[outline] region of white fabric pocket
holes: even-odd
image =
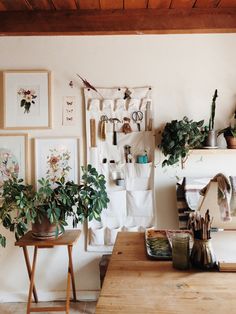
[[[140,99],[131,99],[128,104],[128,111],[131,112],[138,111],[140,106]]]
[[[98,99],[90,99],[88,103],[88,106],[87,110],[89,111],[96,112],[100,111],[100,100]]]
[[[151,176],[152,168],[152,164],[151,162],[149,163],[142,164],[140,163],[136,163],[135,165],[135,169],[136,177],[141,178],[147,178]]]
[[[102,245],[106,244],[105,243],[104,238],[105,240],[105,228],[103,227],[104,228],[95,229],[89,228],[89,244],[93,246]]]
[[[102,103],[102,111],[111,110],[113,111],[114,109],[114,101],[110,99],[104,99]]]
[[[106,241],[106,245],[114,245],[114,243],[115,243],[118,232],[121,232],[123,228],[121,227],[117,228],[115,228],[113,229],[107,228],[107,231],[106,236],[107,234]]]
[[[114,111],[126,111],[126,100],[122,99],[116,99],[114,109]]]
[[[153,215],[153,199],[152,190],[148,190],[146,191],[127,191],[127,214],[128,216],[141,217],[152,217]]]
[[[108,197],[110,200],[109,205],[108,203],[108,208],[103,211],[104,214],[109,217],[118,217],[120,221],[123,220],[123,217],[126,216],[126,191],[124,190],[120,190],[122,191],[116,191],[108,193]],[[121,222],[120,225],[122,225]]]
[[[151,188],[151,178],[139,178],[135,177],[137,178],[129,178],[126,182],[126,187],[127,191],[136,191],[140,192],[148,190]]]
[[[133,164],[126,164],[126,189],[129,191],[138,191],[147,190],[151,189],[152,183],[152,163],[142,164],[137,163]]]

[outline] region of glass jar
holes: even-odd
[[[190,258],[192,266],[205,270],[207,270],[215,267],[216,265],[216,260],[215,255],[213,251],[211,240],[209,238],[208,240],[194,239],[194,242]]]
[[[190,235],[186,234],[177,233],[173,235],[172,240],[172,255],[173,267],[177,269],[184,270],[189,268],[189,236]]]

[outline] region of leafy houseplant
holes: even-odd
[[[24,184],[22,179],[19,180],[15,178],[4,182],[2,197],[2,203],[0,207],[0,223],[7,229],[15,233],[16,240],[28,230],[29,224],[41,223],[46,218],[50,223],[55,225],[55,236],[64,231],[64,228],[67,224],[67,218],[72,216],[73,227],[76,227],[79,222],[83,223],[84,221],[93,219],[100,220],[102,210],[107,207],[109,200],[107,196],[104,176],[100,174],[90,164],[86,167],[82,167],[82,180],[81,184],[77,184],[71,181],[66,182],[64,177],[55,183],[55,187],[53,189],[49,180],[43,178],[39,180],[40,188],[36,192],[31,185]],[[6,246],[6,238],[0,234],[0,245]]]
[[[166,124],[164,129],[162,133],[162,137],[160,147],[163,153],[167,158],[163,161],[162,166],[163,167],[167,165],[173,165],[177,163],[181,160],[183,165],[187,158],[189,150],[194,148],[201,147],[202,144],[205,138],[205,133],[201,131],[201,127],[203,126],[204,120],[196,122],[192,120],[190,120],[185,116],[182,120],[178,121],[179,120],[172,120],[171,122]]]

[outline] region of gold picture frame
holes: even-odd
[[[51,72],[47,70],[8,70],[3,72],[3,129],[48,129],[52,127],[51,122]]]

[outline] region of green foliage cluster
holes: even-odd
[[[35,192],[32,185],[24,184],[22,179],[14,179],[3,182],[2,204],[0,206],[0,223],[7,229],[15,233],[16,240],[28,230],[28,223],[41,222],[43,217],[47,217],[51,223],[56,225],[56,233],[63,232],[64,228],[67,224],[67,218],[72,216],[73,224],[75,228],[79,222],[83,223],[86,219],[90,220],[95,219],[101,221],[101,211],[106,208],[109,201],[106,190],[106,182],[104,176],[98,173],[97,170],[90,165],[86,167],[82,167],[82,180],[81,184],[77,184],[72,181],[66,181],[63,176],[60,181],[56,182],[56,186],[52,187],[49,180],[43,178],[39,180],[40,188]],[[6,247],[6,238],[0,234],[0,245]]]
[[[202,125],[203,127],[204,120],[196,122],[192,120],[190,120],[185,116],[182,120],[178,121],[179,120],[173,120],[169,123],[166,123],[165,127],[162,133],[162,137],[160,147],[163,153],[167,158],[162,162],[162,167],[176,164],[182,159],[186,158],[190,149],[201,147],[204,140],[205,140],[206,134],[201,129]]]

